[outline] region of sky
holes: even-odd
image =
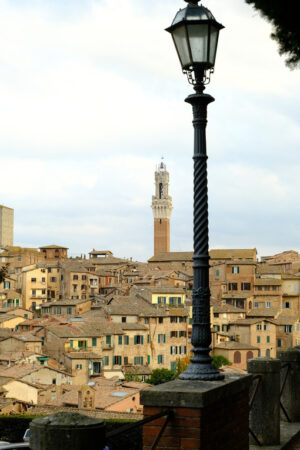
[[[171,24],[178,9],[186,6],[183,0],[49,0],[0,0],[0,203],[15,209],[15,245],[34,247],[53,244],[69,247],[70,256],[86,254],[93,249],[110,249],[116,256],[145,261],[153,255],[153,220],[151,202],[154,191],[154,171],[162,156],[170,174],[170,194],[174,200],[171,220],[171,251],[192,251],[193,191],[193,136],[191,107],[183,101],[193,91],[181,70],[170,35],[163,30]],[[300,208],[299,203],[300,181],[299,123],[300,71],[288,69],[277,51],[277,44],[270,39],[271,26],[243,0],[205,0],[204,4],[225,27],[220,34],[215,70],[206,91],[217,100],[209,106],[207,132],[209,195],[210,248],[256,248],[261,256],[291,249],[300,250]]]

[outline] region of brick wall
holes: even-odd
[[[249,450],[248,429],[249,417],[248,396],[248,392],[245,391],[205,408],[175,408],[171,410],[175,413],[173,420],[171,419],[158,444],[157,450],[180,449],[223,450]],[[162,417],[145,425],[143,429],[143,450],[150,450],[166,418]],[[144,406],[144,417],[150,416],[158,413],[167,408],[159,407],[152,407]]]

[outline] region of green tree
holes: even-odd
[[[142,380],[137,374],[133,373],[129,373],[125,375],[125,380],[128,382],[132,382],[130,381],[137,382],[142,382]]]
[[[164,368],[162,369],[154,369],[150,378],[148,381],[148,383],[155,385],[161,384],[166,382],[171,381],[175,378],[175,373],[170,370]]]
[[[227,358],[221,355],[212,355],[212,361],[216,368],[219,368],[223,366],[230,365],[232,364]]]
[[[271,35],[272,39],[276,40],[279,45],[279,54],[287,56],[286,63],[290,68],[300,67],[300,28],[298,18],[299,2],[295,0],[286,1],[280,0],[244,0],[249,4],[250,4],[257,10],[273,25],[273,31]]]

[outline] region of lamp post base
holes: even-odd
[[[191,363],[188,367],[183,373],[179,375],[179,379],[184,380],[200,380],[204,381],[223,380],[225,376],[224,374],[219,372],[217,368],[212,364],[208,365],[206,364],[204,365],[200,363]]]

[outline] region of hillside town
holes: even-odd
[[[116,257],[110,250],[93,248],[87,255],[68,257],[68,248],[60,245],[45,245],[38,248],[26,248],[13,245],[13,209],[1,206],[1,237],[0,254],[3,276],[0,286],[0,414],[25,413],[35,414],[63,410],[85,410],[89,414],[126,415],[142,415],[139,392],[149,386],[148,382],[154,369],[167,369],[175,373],[180,360],[188,360],[191,354],[193,275],[193,252],[170,252],[170,219],[172,208],[172,200],[168,193],[169,177],[165,164],[161,162],[155,172],[155,194],[152,200],[154,223],[154,254],[145,262]],[[229,361],[231,369],[243,373],[246,369],[248,359],[260,356],[275,357],[278,349],[286,349],[300,344],[300,254],[293,250],[259,258],[255,248],[241,249],[210,249],[210,309],[212,340],[212,355],[221,355]]]

